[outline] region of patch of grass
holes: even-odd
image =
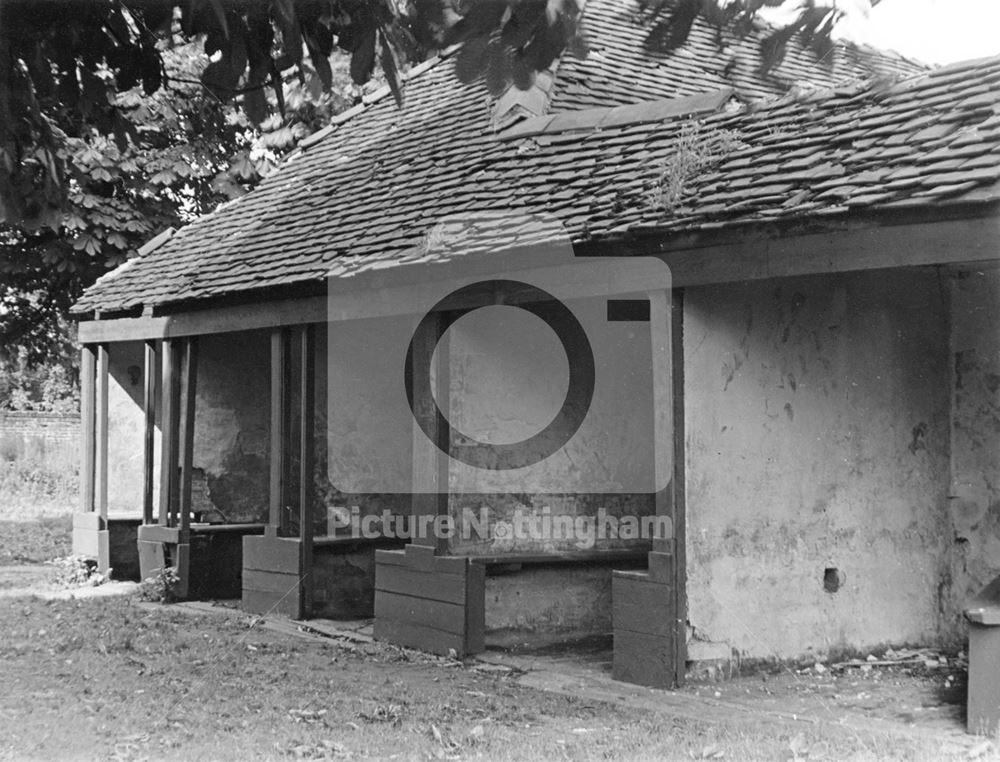
[[[55,516],[44,516],[33,520],[23,521],[0,520],[0,564],[39,563],[66,556],[71,553],[72,539],[72,514]]]
[[[10,458],[0,457],[0,519],[22,520],[47,514],[67,512],[77,499],[79,486],[77,465],[59,457],[45,460],[36,457]]]
[[[302,641],[257,628],[253,618],[196,616],[167,607],[145,608],[131,599],[43,602],[35,598],[0,600],[0,663],[4,664],[4,691],[0,692],[0,759],[300,759],[665,760],[688,759],[761,760],[939,760],[959,757],[931,741],[859,733],[829,725],[738,719],[726,724],[687,720],[579,696],[559,695],[522,686],[513,678],[427,658],[388,646]]]

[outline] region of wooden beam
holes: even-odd
[[[674,583],[673,589],[674,633],[674,645],[675,685],[684,684],[686,673],[687,609],[686,586],[686,460],[685,433],[685,360],[683,334],[684,328],[684,294],[682,289],[674,289],[671,301],[672,320],[671,328],[672,382],[673,410],[673,453],[672,506]]]
[[[285,510],[287,505],[288,469],[290,442],[290,394],[291,388],[290,336],[287,329],[278,328],[272,331],[271,337],[270,388],[270,434],[269,519],[268,533],[279,534],[286,528]]]
[[[411,526],[415,532],[423,524],[418,517],[426,515],[432,516],[448,514],[448,453],[450,446],[447,429],[439,425],[435,400],[444,408],[443,412],[448,413],[449,385],[449,355],[447,343],[440,340],[443,334],[443,321],[439,313],[437,320],[423,323],[424,329],[413,338],[414,357],[437,357],[437,363],[432,365],[430,374],[414,373],[412,378],[414,407],[412,476],[413,486],[411,501]],[[438,551],[447,550],[448,538],[414,537],[410,538],[412,545],[431,547]]]
[[[179,446],[180,392],[179,366],[180,362],[180,342],[177,338],[163,341],[162,358],[162,403],[161,426],[161,470],[159,524],[175,527],[179,494],[177,477]]]
[[[153,493],[154,481],[156,396],[158,369],[158,355],[155,339],[145,342],[144,353],[144,391],[143,404],[144,426],[143,491],[143,524],[153,524]]]
[[[312,577],[314,521],[313,505],[315,492],[313,480],[315,446],[315,326],[311,324],[302,327],[300,335],[300,425],[299,460],[300,464],[299,481],[299,532],[301,560],[301,591],[304,616],[311,615],[313,604],[313,581]]]
[[[80,475],[81,509],[85,513],[95,511],[95,398],[96,348],[86,344],[81,351],[81,447],[82,459]]]
[[[673,421],[672,332],[672,320],[669,293],[663,289],[649,293],[653,407],[653,469],[656,515],[672,517],[672,495],[674,470]],[[672,553],[673,538],[653,538],[653,552]]]
[[[188,530],[190,523],[192,492],[194,436],[197,382],[198,337],[189,337],[183,340],[183,369],[182,373],[183,413],[180,423],[182,435],[180,439],[180,470],[179,525],[182,530]]]
[[[1000,217],[951,220],[898,225],[870,226],[775,237],[750,234],[741,240],[692,248],[671,249],[666,238],[660,243],[637,246],[634,253],[658,256],[671,268],[674,286],[679,287],[804,275],[908,267],[996,262],[1000,257]]]
[[[840,223],[823,232],[738,231],[739,236],[705,235],[683,239],[669,236],[613,241],[578,247],[577,255],[612,251],[618,256],[656,256],[670,266],[675,286],[691,286],[800,275],[915,266],[988,263],[1000,260],[1000,218],[994,210],[965,218],[891,224],[872,220],[850,226]],[[336,288],[344,290],[329,297],[319,296],[190,311],[169,316],[80,321],[79,341],[86,344],[228,332],[357,318],[367,315],[404,314],[426,308],[428,295],[413,280],[412,268],[388,268],[368,277],[343,278]],[[495,260],[484,263],[469,261],[442,270],[441,278],[496,270]],[[530,271],[531,261],[518,259],[518,266]],[[440,282],[428,287],[440,295]]]
[[[108,457],[109,435],[109,360],[107,344],[100,344],[97,350],[96,385],[95,460],[95,510],[100,514],[103,526],[106,526],[108,506],[108,478],[109,468]]]

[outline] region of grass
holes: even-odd
[[[72,539],[72,515],[65,514],[56,516],[44,516],[26,521],[0,520],[0,565],[27,563],[39,563],[68,555],[71,551]]]
[[[25,442],[9,435],[0,437],[0,519],[25,520],[43,515],[60,514],[69,511],[77,502],[79,492],[79,470],[78,455],[75,448],[51,445],[47,450],[44,442],[37,440]]]
[[[925,739],[858,733],[830,726],[737,720],[724,725],[685,720],[577,696],[558,695],[518,685],[517,679],[379,644],[306,641],[255,627],[251,617],[191,615],[166,606],[149,608],[129,598],[48,602],[29,597],[0,599],[0,659],[5,685],[0,697],[0,759],[179,759],[364,759],[605,760],[609,759],[842,760],[940,760],[955,752]]]

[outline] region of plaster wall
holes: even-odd
[[[268,506],[269,417],[270,383],[269,333],[265,331],[250,331],[200,337],[198,379],[193,465],[204,472],[208,497],[217,515],[210,518],[231,523],[266,521]]]
[[[109,371],[108,412],[109,418],[108,507],[109,513],[137,517],[142,515],[143,495],[144,422],[142,408],[144,351],[142,342],[125,342],[109,345]],[[157,472],[159,468],[159,437],[155,441],[155,461]],[[159,493],[159,484],[154,482],[154,506]]]
[[[694,288],[685,291],[684,325],[689,633],[694,642],[718,643],[748,658],[789,658],[842,646],[863,647],[884,643],[933,642],[942,637],[941,614],[949,606],[949,388],[947,289],[934,271],[871,272]]]
[[[951,429],[952,438],[950,504],[955,547],[953,572],[954,590],[951,625],[963,629],[959,614],[966,601],[1000,573],[1000,271],[993,269],[954,272],[950,281],[952,308],[951,325],[952,414]]]
[[[654,426],[651,372],[651,343],[649,321],[609,321],[606,300],[576,300],[571,307],[591,346],[563,346],[553,330],[536,316],[513,306],[495,306],[469,312],[457,320],[438,343],[435,366],[448,367],[447,399],[435,400],[456,430],[447,470],[450,514],[455,521],[451,552],[466,554],[532,553],[595,548],[646,546],[649,540],[620,531],[593,540],[585,532],[519,532],[518,516],[531,523],[535,517],[596,518],[601,508],[611,517],[641,517],[652,512],[653,501],[640,493],[652,491]],[[411,492],[414,460],[438,456],[433,444],[416,428],[405,392],[404,361],[419,315],[335,323],[325,342],[328,354],[325,408],[328,426],[327,459],[332,486],[354,501],[367,494]],[[499,445],[523,442],[547,427],[567,397],[586,413],[580,426],[562,447],[532,451],[537,460],[521,467],[481,468],[463,462],[462,451],[478,442]],[[569,354],[591,351],[594,359],[594,395],[588,405],[569,394]]]
[[[194,452],[194,508],[208,519],[229,522],[263,521],[267,510],[267,470],[269,363],[267,332],[259,331],[200,337]],[[109,346],[109,512],[142,514],[143,444],[144,422],[142,408],[144,360],[142,342],[123,342]],[[157,416],[155,443],[155,474],[159,474],[160,422]],[[154,507],[158,504],[159,478],[154,479]]]

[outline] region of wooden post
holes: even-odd
[[[181,424],[183,435],[180,439],[180,470],[179,525],[182,530],[187,530],[190,524],[192,489],[192,479],[197,377],[197,355],[198,341],[197,337],[187,337],[183,344],[184,357],[182,382],[184,406]]]
[[[301,547],[301,563],[302,607],[304,616],[311,616],[313,604],[313,581],[312,577],[314,516],[313,509],[314,486],[313,477],[315,446],[314,438],[315,430],[315,327],[311,323],[302,327],[300,338],[300,411],[299,536]]]
[[[673,452],[673,429],[672,366],[671,356],[672,346],[671,311],[669,295],[665,290],[649,293],[653,407],[654,418],[653,439],[653,461],[655,488],[655,509],[657,516],[672,516],[673,511],[672,498],[674,465]],[[652,542],[653,551],[659,553],[672,553],[674,539],[657,537]]]
[[[267,531],[269,535],[280,535],[286,528],[285,509],[288,504],[287,494],[288,482],[290,403],[290,338],[288,329],[279,328],[272,331],[271,339],[270,472],[269,524]]]
[[[144,371],[145,379],[143,405],[144,419],[144,457],[143,480],[143,524],[153,524],[153,500],[155,441],[155,415],[157,379],[157,358],[156,342],[151,340],[145,342],[145,354]]]
[[[81,482],[81,510],[86,513],[94,511],[95,503],[95,387],[96,352],[94,346],[86,345],[81,349],[81,427],[82,439],[81,444],[82,460],[80,476]]]
[[[447,416],[450,393],[449,369],[450,359],[447,345],[441,338],[443,334],[443,318],[438,320],[424,325],[428,328],[415,337],[413,386],[414,416],[423,421],[423,426],[414,421],[413,430],[413,468],[412,477],[414,486],[411,505],[411,544],[434,548],[436,552],[448,551],[448,539],[444,537],[417,537],[421,516],[448,515],[448,453],[450,446],[447,429],[440,426],[434,401],[436,399]],[[437,351],[437,363],[431,366],[429,375],[417,371],[421,364],[416,360],[419,355],[430,359]],[[428,434],[432,435],[433,446],[428,440]]]
[[[673,413],[672,417],[674,444],[672,456],[674,469],[672,499],[672,506],[674,578],[674,591],[675,641],[675,685],[681,685],[685,682],[687,653],[686,649],[687,629],[686,568],[686,464],[685,441],[685,357],[683,340],[684,316],[684,294],[682,288],[673,291],[672,306],[671,338]]]
[[[106,572],[110,564],[110,547],[107,523],[107,351],[105,346],[83,346],[81,358],[81,439],[82,459],[80,479],[82,512],[73,516],[72,545],[73,553],[97,559],[99,571]],[[103,369],[103,376],[98,377],[98,365]],[[99,380],[102,388],[97,388]]]
[[[108,359],[107,346],[101,345],[84,345],[81,357],[81,379],[82,459],[80,479],[82,512],[73,516],[72,545],[73,553],[96,559],[100,572],[106,572],[110,565],[110,547],[107,514],[108,474]]]
[[[180,340],[168,339],[163,341],[163,366],[161,432],[161,477],[159,523],[166,526],[176,526],[179,493],[177,476],[179,447],[180,383],[178,368],[180,361]]]
[[[102,528],[106,528],[108,505],[108,423],[109,362],[107,345],[100,344],[97,351],[96,385],[95,468],[95,507],[101,518]]]

